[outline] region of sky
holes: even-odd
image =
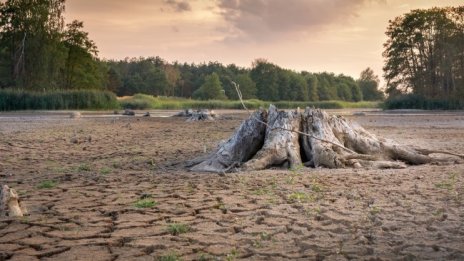
[[[170,62],[175,61],[193,63],[216,61],[226,64],[232,63],[245,67],[250,67],[253,60],[263,58],[282,67],[299,71],[342,73],[357,78],[362,70],[370,66],[378,76],[382,75],[383,57],[383,44],[386,40],[385,33],[389,21],[413,9],[426,8],[437,6],[454,6],[463,5],[462,0],[274,0],[80,0],[67,0],[65,17],[68,23],[75,19],[84,21],[85,29],[98,46],[100,58],[111,59],[123,59],[127,57],[139,57],[158,56]]]

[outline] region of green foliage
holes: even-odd
[[[143,198],[145,199],[141,199],[135,202],[134,205],[137,208],[152,208],[158,204],[157,202],[152,199],[148,198]]]
[[[63,28],[63,24],[64,0],[51,1],[47,0],[25,1],[16,1],[8,0],[2,5],[0,11],[0,48],[3,52],[1,57],[4,67],[0,69],[3,73],[2,74],[0,86],[6,87],[17,86],[29,89],[40,90],[44,88],[54,88],[58,87],[58,80],[60,77],[60,69],[64,64],[66,50],[61,43],[61,35]]]
[[[112,169],[108,167],[102,167],[99,172],[100,172],[101,175],[109,175],[107,174],[111,173]]]
[[[193,97],[197,99],[203,100],[222,99],[226,99],[219,77],[216,73],[212,73],[212,74],[205,77],[205,81],[200,87],[200,88],[193,93]]]
[[[157,260],[162,261],[178,261],[183,260],[175,253],[170,253],[165,255],[164,255],[158,258],[160,259]]]
[[[308,99],[310,101],[317,101],[319,100],[318,91],[318,80],[316,75],[306,72],[302,72],[302,74],[305,78],[307,83],[307,87]]]
[[[169,97],[154,97],[149,95],[137,94],[132,97],[126,97],[120,100],[121,108],[142,109],[212,109],[244,109],[240,101],[226,100],[212,100],[204,101],[181,98]],[[296,101],[280,101],[274,102],[252,99],[243,101],[248,109],[257,109],[261,107],[267,108],[272,103],[279,108],[286,109],[294,109],[298,107],[302,108],[311,107],[315,107],[325,109],[361,108],[379,108],[379,102],[355,102],[333,101],[300,102]]]
[[[403,95],[399,95],[388,98],[383,104],[382,107],[385,109],[416,109],[439,110],[455,110],[464,109],[464,100],[454,99],[450,100],[442,99],[430,99],[420,95],[412,94],[405,94]]]
[[[357,82],[358,82],[359,87],[362,92],[362,96],[364,100],[373,101],[383,100],[384,98],[384,94],[380,91],[378,90],[379,80],[378,76],[374,74],[374,71],[370,68],[366,68],[363,72],[362,70],[360,77]]]
[[[0,87],[14,87],[29,90],[40,91],[62,89],[103,89],[106,85],[107,78],[105,65],[96,59],[97,49],[94,43],[88,38],[88,34],[82,30],[83,22],[74,21],[65,28],[64,21],[65,0],[49,0],[19,1],[7,0],[0,7]]]
[[[83,31],[83,22],[75,20],[68,24],[64,32],[63,41],[67,51],[67,55],[63,72],[64,81],[62,84],[65,89],[102,89],[106,87],[106,82],[108,77],[104,72],[108,71],[103,63],[99,63],[94,57],[98,53],[97,48],[94,42],[88,38],[88,33]]]
[[[81,164],[80,164],[77,169],[80,172],[87,171],[91,171],[92,169],[90,165],[85,163]]]
[[[290,202],[301,203],[307,202],[311,200],[312,200],[312,196],[309,194],[302,192],[293,192],[287,196],[287,198]]]
[[[119,106],[116,96],[112,93],[107,91],[87,90],[71,90],[65,91],[61,90],[45,92],[46,93],[22,90],[10,89],[0,89],[0,111],[23,110],[50,110],[83,109],[111,109],[118,108]]]
[[[40,189],[49,189],[53,188],[58,184],[54,181],[48,180],[44,181],[42,181],[42,182],[38,184],[37,188]]]
[[[149,109],[149,108],[153,109],[157,107],[158,99],[152,96],[143,94],[137,94],[131,97],[125,97],[119,101],[122,108],[129,109],[140,109],[138,110],[145,109]]]
[[[384,68],[385,77],[388,83],[387,90],[389,97],[409,93],[425,98],[424,102],[414,100],[414,104],[422,103],[422,108],[439,106],[440,107],[452,107],[464,101],[464,47],[464,6],[457,7],[422,9],[415,10],[391,20],[386,32],[388,39],[384,45],[385,49],[383,54],[386,60]],[[412,99],[412,95],[405,99]]]
[[[235,81],[239,86],[243,99],[252,99],[256,98],[257,91],[256,87],[256,83],[250,78],[249,74],[245,73],[243,73],[236,76]],[[230,97],[228,98],[238,99],[235,89],[234,88],[232,95],[227,97]]]
[[[172,223],[174,224],[169,224],[167,230],[169,233],[173,235],[177,235],[186,233],[190,231],[190,227],[187,225],[179,223]]]
[[[237,259],[235,258],[237,258],[239,254],[237,250],[234,247],[226,256],[226,261],[233,261]]]
[[[250,72],[251,79],[256,83],[257,91],[257,96],[259,99],[266,100],[275,101],[279,99],[278,80],[278,67],[275,65],[267,62],[266,60],[258,59],[253,63],[253,67]]]

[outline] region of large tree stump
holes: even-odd
[[[26,208],[23,206],[16,191],[14,189],[10,188],[6,185],[0,185],[0,217],[14,217],[23,216],[28,213],[27,212]]]
[[[344,168],[405,168],[407,164],[414,165],[446,160],[448,159],[434,158],[429,154],[440,153],[451,155],[463,159],[463,155],[424,149],[416,149],[399,144],[394,141],[377,137],[358,125],[340,116],[331,116],[322,110],[308,108],[303,112],[297,111],[279,111],[275,106],[271,105],[268,112],[261,110],[252,114],[249,119],[245,120],[236,132],[227,142],[220,144],[216,151],[208,155],[192,161],[188,164],[193,171],[226,172],[238,167],[243,170],[259,170],[274,166],[284,166],[295,167],[302,164],[309,167]]]

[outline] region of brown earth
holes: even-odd
[[[275,169],[257,172],[226,174],[192,173],[185,170],[180,163],[212,150],[221,139],[226,139],[247,115],[243,113],[231,114],[227,118],[213,122],[187,122],[179,118],[105,117],[84,114],[82,119],[70,119],[63,115],[0,114],[0,182],[16,189],[28,208],[30,216],[17,219],[0,218],[0,260],[172,260],[176,257],[185,260],[228,260],[241,259],[264,260],[298,259],[309,260],[464,260],[464,164],[414,166],[401,170],[381,170]],[[369,113],[364,116],[350,116],[372,133],[410,145],[464,153],[464,113],[418,114],[391,114]]]

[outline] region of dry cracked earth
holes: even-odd
[[[223,139],[229,137],[247,114],[236,113],[215,122],[186,122],[181,118],[103,117],[88,115],[79,119],[69,119],[66,115],[33,114],[0,114],[0,181],[17,190],[29,212],[25,218],[0,218],[0,260],[286,260],[464,260],[464,164],[412,166],[401,170],[337,170],[300,168],[292,170],[279,169],[223,175],[187,172],[182,163],[210,151]],[[406,114],[369,113],[362,116],[349,116],[374,134],[411,145],[464,153],[464,113]]]

